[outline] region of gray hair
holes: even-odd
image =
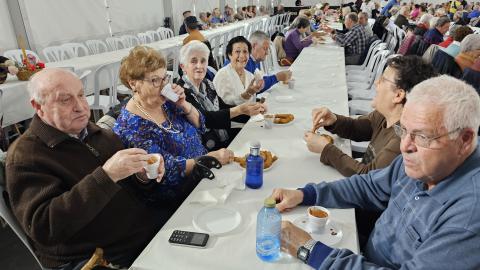
[[[49,93],[44,93],[48,90],[57,87],[57,85],[52,85],[53,80],[49,80],[47,84],[44,77],[42,79],[44,73],[52,73],[52,76],[58,76],[54,74],[54,73],[63,72],[72,75],[77,78],[79,77],[72,71],[68,69],[56,68],[46,68],[32,75],[29,80],[27,85],[27,89],[29,93],[30,99],[42,105],[45,104],[45,99]]]
[[[258,30],[257,30],[250,35],[249,40],[253,47],[253,44],[258,44],[256,45],[262,44],[265,40],[269,40],[269,35],[262,31]]]
[[[422,15],[418,22],[419,23],[425,23],[430,25],[430,20],[434,17],[430,14],[426,13]]]
[[[416,85],[407,96],[407,103],[428,104],[425,106],[434,106],[443,109],[443,122],[444,126],[449,132],[457,129],[470,128],[475,131],[475,136],[477,136],[477,131],[480,125],[480,97],[473,87],[458,79],[446,75],[442,75],[424,81]],[[458,133],[454,133],[450,135],[451,140],[458,137]]]
[[[463,39],[460,45],[460,52],[466,52],[480,49],[480,34],[470,34]]]
[[[447,16],[443,16],[439,18],[438,19],[435,24],[435,27],[441,27],[445,25],[446,24],[451,22],[449,18]]]
[[[357,23],[358,23],[358,16],[355,12],[351,12],[347,14],[346,17],[347,18],[351,20],[352,22]]]
[[[206,12],[200,12],[199,14],[199,18],[206,18],[207,16]]]
[[[190,57],[193,52],[199,52],[201,53],[208,59],[210,52],[209,47],[208,49],[207,45],[200,41],[196,40],[193,40],[183,46],[180,51],[180,63],[184,65],[188,63]]]

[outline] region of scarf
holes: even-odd
[[[200,105],[204,111],[219,111],[219,104],[218,97],[213,85],[209,80],[205,79],[201,82],[199,89],[197,89],[189,79],[185,73],[182,77],[182,79],[185,83],[184,88],[187,89],[191,89],[193,93],[193,97]],[[220,139],[221,143],[229,139],[227,130],[223,129],[212,129],[217,135]],[[207,128],[207,131],[211,130]]]

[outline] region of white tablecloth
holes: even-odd
[[[0,85],[0,89],[3,91],[4,117],[3,127],[31,118],[34,112],[30,105],[29,96],[27,89],[27,82],[17,80],[16,77],[9,77],[8,81]],[[105,63],[118,62],[124,57],[127,56],[131,48],[121,50],[74,58],[58,62],[46,63],[47,67],[72,67],[78,75],[87,70],[95,71],[99,67]],[[269,17],[263,16],[230,24],[220,27],[208,30],[202,31],[203,35],[207,38],[226,33],[238,28],[245,27],[259,21],[266,21]],[[177,54],[179,49],[183,43],[183,39],[188,35],[176,36],[172,38],[147,44],[146,45],[163,52],[177,49]],[[85,94],[89,95],[93,93],[93,83],[92,72],[89,79],[86,88]],[[108,88],[108,83],[105,79],[99,87],[104,88]]]
[[[201,191],[218,189],[216,180],[203,180],[153,239],[133,264],[131,269],[296,269],[311,269],[295,259],[287,256],[277,263],[264,263],[256,257],[255,246],[256,215],[263,204],[263,199],[270,195],[273,189],[277,187],[298,188],[309,182],[329,181],[341,178],[341,176],[335,169],[321,164],[318,154],[309,153],[303,140],[304,131],[311,128],[311,109],[323,105],[328,106],[336,113],[348,115],[347,90],[345,77],[343,48],[326,45],[319,45],[304,49],[291,68],[296,80],[295,89],[291,90],[281,83],[273,87],[267,101],[271,113],[294,113],[295,119],[291,125],[283,126],[275,126],[271,129],[263,129],[258,122],[248,122],[229,147],[239,156],[247,153],[249,140],[260,140],[263,148],[273,151],[279,158],[269,171],[264,173],[264,183],[262,188],[258,189],[235,190],[226,200],[225,205],[236,209],[242,214],[243,220],[242,225],[229,234],[219,237],[212,237],[205,249],[172,246],[167,242],[173,230],[197,231],[192,224],[192,217],[205,206],[190,203]],[[334,246],[349,249],[358,253],[358,242],[353,209],[331,209],[331,218],[340,223],[343,233],[342,240]],[[215,171],[217,179],[225,179],[227,174],[244,172],[235,162]],[[299,207],[291,212],[282,214],[284,220],[293,220],[305,214],[306,207]],[[346,153],[350,153],[349,141],[337,139],[335,143]],[[293,96],[295,103],[280,103],[275,100],[279,96]]]
[[[27,88],[27,82],[22,81],[18,81],[17,78],[9,75],[6,82],[4,84],[0,84],[0,89],[2,90],[3,94],[1,105],[3,110],[4,116],[2,127],[5,127],[33,117],[34,111],[30,104],[29,96]]]

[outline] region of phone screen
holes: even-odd
[[[200,245],[204,243],[206,236],[205,234],[194,234],[191,240],[191,243],[195,245]]]

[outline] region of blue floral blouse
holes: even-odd
[[[165,163],[165,175],[162,184],[165,187],[169,187],[177,186],[184,178],[187,159],[195,158],[207,154],[206,148],[202,145],[201,136],[205,131],[205,120],[203,115],[199,112],[201,125],[198,129],[189,122],[187,118],[183,115],[182,110],[172,103],[168,101],[162,106],[171,122],[174,130],[180,131],[177,133],[167,132],[159,127],[153,122],[130,112],[123,106],[119,116],[116,121],[113,130],[121,139],[126,148],[140,148],[145,150],[149,153],[158,153],[163,156]],[[169,128],[168,120],[161,124],[165,128]]]

